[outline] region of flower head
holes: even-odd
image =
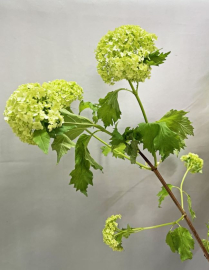
[[[157,50],[154,42],[158,37],[154,34],[149,33],[140,27],[136,25],[125,25],[115,29],[114,31],[109,31],[106,35],[101,38],[95,51],[98,64],[97,68],[98,72],[101,76],[104,81],[109,84],[113,84],[117,81],[124,79],[136,82],[144,82],[146,78],[150,78],[151,70],[151,66],[143,62],[146,57],[151,53]]]
[[[118,219],[121,219],[121,215],[113,215],[107,219],[106,222],[105,227],[102,232],[103,234],[103,239],[104,243],[108,245],[110,247],[115,251],[122,251],[123,249],[122,245],[120,244],[122,243],[115,239],[117,238],[115,237],[117,232],[120,231],[117,226],[118,226],[118,223],[114,222]]]
[[[185,166],[188,168],[191,173],[202,173],[203,163],[204,163],[203,159],[199,158],[200,157],[196,154],[190,153],[187,155],[183,155],[181,158],[181,160],[185,162]]]
[[[49,131],[57,127],[60,127],[64,121],[63,117],[60,113],[60,109],[64,108],[69,107],[72,102],[77,99],[82,99],[83,89],[75,82],[68,82],[64,80],[55,80],[51,82],[46,82],[41,85],[38,83],[31,83],[20,85],[17,90],[13,92],[13,93],[8,100],[6,106],[4,113],[5,119],[9,124],[15,134],[19,137],[21,141],[34,145],[35,143],[33,140],[33,132],[36,130],[40,130],[44,128],[43,124],[47,127]]]

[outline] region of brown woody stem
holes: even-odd
[[[187,223],[193,234],[200,246],[207,260],[209,261],[209,255],[201,240],[201,239],[198,234],[192,223],[187,215],[187,214],[181,206],[180,204],[168,186],[164,179],[161,175],[157,168],[153,165],[143,153],[139,150],[139,153],[141,156],[150,167],[152,171],[153,171],[164,187],[179,210],[184,217]]]

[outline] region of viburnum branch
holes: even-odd
[[[84,102],[83,97],[83,88],[74,81],[57,80],[41,83],[29,83],[20,85],[8,99],[4,113],[5,119],[22,142],[37,146],[47,155],[50,145],[57,153],[57,163],[70,149],[75,148],[75,167],[71,172],[70,184],[86,196],[89,185],[93,185],[93,170],[103,170],[102,166],[91,156],[88,146],[92,136],[106,146],[102,148],[102,153],[106,156],[111,152],[115,158],[127,159],[133,164],[137,164],[140,168],[153,171],[163,186],[161,191],[157,194],[160,207],[163,200],[169,195],[181,213],[182,217],[175,221],[150,227],[138,228],[132,228],[128,224],[126,229],[120,229],[116,220],[121,218],[120,214],[109,217],[106,221],[103,231],[103,241],[115,251],[122,251],[122,237],[128,238],[131,233],[162,227],[168,225],[172,226],[166,237],[166,241],[172,252],[178,252],[182,261],[192,258],[192,251],[194,247],[194,240],[190,232],[179,224],[181,220],[185,219],[208,261],[209,261],[209,245],[208,238],[201,240],[184,209],[183,192],[187,197],[188,208],[192,218],[196,217],[195,213],[192,208],[192,203],[190,195],[183,191],[183,186],[187,173],[202,173],[203,161],[197,154],[189,153],[181,157],[187,170],[182,179],[180,188],[166,183],[157,168],[158,164],[156,155],[158,152],[162,162],[175,152],[179,152],[186,147],[185,139],[194,134],[191,122],[186,115],[187,111],[172,109],[155,122],[149,123],[146,113],[138,93],[139,82],[143,82],[151,76],[152,67],[161,65],[166,59],[170,52],[162,52],[155,46],[156,35],[148,32],[136,25],[123,25],[108,33],[100,39],[95,52],[98,63],[97,69],[104,82],[113,85],[120,80],[127,80],[131,88],[120,88],[107,94],[104,98],[100,98],[98,103]],[[140,121],[135,128],[128,126],[122,135],[117,128],[122,113],[118,99],[118,92],[123,90],[130,92],[135,96],[141,110],[145,122]],[[139,144],[154,156],[154,166],[149,160],[138,148]],[[70,107],[74,100],[80,100],[79,109],[79,114],[75,114]],[[95,134],[100,131],[110,136],[110,145]],[[79,115],[84,109],[89,109],[93,112],[91,119]],[[172,192],[173,186],[180,191],[181,199],[181,205]],[[136,160],[138,152],[145,161],[145,165]],[[114,126],[113,132],[108,131],[106,127]],[[176,224],[180,226],[172,230]],[[97,124],[100,119],[101,125]],[[93,128],[92,132],[87,129]]]

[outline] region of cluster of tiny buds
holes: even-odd
[[[116,234],[119,229],[118,228],[118,224],[116,221],[117,219],[121,219],[121,215],[120,214],[118,215],[113,215],[106,220],[105,226],[102,232],[103,234],[103,240],[105,244],[106,244],[114,250],[112,251],[122,251],[123,249],[122,245],[121,247],[121,242],[117,241],[115,237]]]
[[[202,173],[203,164],[203,162],[204,164],[203,159],[201,159],[198,155],[193,153],[189,153],[188,155],[184,155],[181,157],[181,161],[183,161],[185,165],[190,172],[193,173]]]

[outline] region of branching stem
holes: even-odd
[[[87,129],[86,128],[86,132],[88,132],[92,136],[105,145],[111,149],[112,149],[110,145],[97,136],[93,133],[91,132]],[[121,152],[116,150],[112,150],[114,151],[118,154],[119,154],[125,158],[125,159],[130,160],[130,157],[126,155],[125,155]],[[136,164],[140,166],[142,168],[147,170],[151,170],[149,167],[136,161]]]
[[[183,216],[187,223],[189,227],[197,241],[203,252],[205,257],[209,262],[209,255],[201,240],[201,239],[198,234],[192,223],[184,210],[176,198],[173,193],[168,186],[164,179],[161,175],[158,170],[149,160],[140,150],[139,153],[141,156],[150,167],[152,171],[153,171],[164,187],[175,204]]]

